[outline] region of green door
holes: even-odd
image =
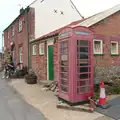
[[[48,66],[49,76],[49,80],[54,80],[54,65],[53,61],[54,57],[53,59],[54,53],[53,46],[48,46]]]

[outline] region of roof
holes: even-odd
[[[15,21],[16,23],[16,19],[17,21],[21,16],[21,15],[25,14],[25,12],[29,10],[29,7],[25,8],[23,12],[14,19],[14,22],[13,20],[12,22],[8,27],[3,30],[4,33],[7,29],[8,31],[8,28],[14,24]]]
[[[87,18],[81,20],[75,21],[63,27],[49,33],[42,36],[35,40],[38,40],[52,36],[57,35],[63,28],[73,26],[80,26],[89,27],[97,23],[106,18],[119,11],[120,11],[120,4],[118,5],[113,7],[109,9],[96,14]]]
[[[81,22],[86,20],[87,19],[89,18],[86,18],[81,20],[75,21],[63,27],[51,32],[40,37],[35,40],[38,40],[52,36],[54,36],[58,34],[63,28],[73,26],[79,24]],[[31,40],[31,42],[32,42],[32,41]]]
[[[93,25],[106,18],[119,11],[120,11],[120,4],[117,5],[109,9],[99,13],[100,14],[97,14],[84,21],[79,23],[78,25],[82,26],[89,27]]]

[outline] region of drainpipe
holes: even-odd
[[[28,71],[30,67],[30,56],[29,47],[30,49],[29,42],[29,30],[28,19],[28,15],[29,7],[27,7],[26,11],[25,9],[26,19],[26,33],[28,45],[28,59],[27,57],[28,61]]]

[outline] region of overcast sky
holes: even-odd
[[[20,5],[23,7],[25,7],[30,4],[30,3],[34,1],[35,0],[0,0],[0,17],[1,15],[0,24],[0,47],[1,49],[2,40],[1,35],[2,37],[2,32],[14,19],[15,18],[17,17],[19,13]],[[76,6],[80,12],[84,17],[87,17],[97,13],[104,10],[112,7],[118,4],[120,4],[120,0],[72,0],[73,2]]]

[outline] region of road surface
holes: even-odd
[[[13,88],[12,88],[8,85],[6,80],[2,79],[1,78],[2,77],[0,73],[0,119],[1,120],[46,120],[43,115],[39,110],[25,102],[14,90]]]

